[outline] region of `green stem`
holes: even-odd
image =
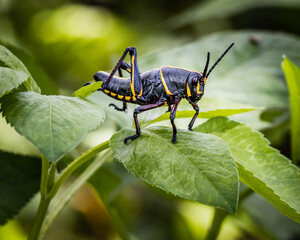
[[[247,197],[254,193],[254,191],[250,188],[248,188],[246,189],[239,194],[239,201],[240,203],[244,201]]]
[[[29,233],[28,240],[37,240],[40,233],[41,227],[45,218],[47,212],[51,199],[43,196],[41,196],[41,197],[38,209],[33,222],[32,228],[31,228]]]
[[[211,227],[208,231],[207,235],[205,238],[205,240],[212,240],[216,239],[220,231],[222,223],[229,213],[223,210],[215,208],[215,211]],[[239,205],[249,196],[254,192],[250,187],[239,193]]]
[[[220,231],[223,221],[228,214],[226,211],[219,209],[215,208],[215,211],[213,221],[211,227],[208,232],[208,233],[205,238],[205,240],[215,240],[217,237]]]
[[[42,164],[41,177],[40,192],[42,196],[46,196],[47,194],[47,180],[48,176],[49,162],[47,158],[45,158],[42,154]]]
[[[30,230],[28,239],[30,240],[34,240],[38,238],[42,224],[47,212],[51,200],[52,199],[47,196],[48,190],[48,186],[53,185],[54,181],[56,168],[56,164],[52,164],[50,170],[49,169],[49,160],[45,157],[42,154],[42,164],[41,177],[40,192],[41,197],[38,209],[34,219],[33,222],[32,226]]]
[[[95,159],[84,171],[66,190],[61,193],[59,193],[57,197],[56,196],[54,200],[48,215],[46,217],[44,222],[42,226],[41,235],[40,237],[43,237],[54,220],[73,195],[93,174],[97,171],[102,164],[113,157],[113,153],[112,151],[108,151],[102,155],[98,158]]]
[[[49,193],[49,197],[54,197],[60,187],[67,178],[77,169],[83,164],[102,151],[109,148],[109,140],[105,142],[100,144],[93,148],[88,151],[73,161],[66,169],[57,180],[56,182]]]
[[[64,181],[79,167],[86,162],[96,155],[100,152],[108,148],[109,148],[109,140],[91,149],[72,162],[66,169],[55,183],[56,164],[52,163],[49,171],[49,160],[42,156],[42,170],[40,191],[41,197],[39,205],[37,212],[33,221],[32,227],[30,230],[28,239],[31,240],[41,239],[41,228],[46,218],[47,211],[51,201]]]
[[[107,209],[111,217],[113,222],[116,227],[119,234],[122,240],[128,240],[133,239],[130,236],[130,235],[126,229],[126,228],[118,212],[115,207],[112,206],[112,207],[107,206]]]
[[[57,168],[56,163],[52,163],[50,168],[48,177],[47,182],[47,194],[50,191],[53,186],[55,181],[56,168],[56,166]]]

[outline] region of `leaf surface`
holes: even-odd
[[[127,170],[151,184],[175,195],[191,200],[195,200],[202,203],[224,209],[230,212],[235,212],[238,200],[238,177],[235,165],[229,148],[223,140],[213,135],[180,130],[178,133],[178,142],[175,144],[171,143],[172,130],[164,127],[152,127],[143,130],[141,136],[128,144],[124,144],[124,138],[135,133],[129,129],[123,129],[117,133],[112,137],[110,142],[111,148],[115,151],[117,159],[123,163]]]
[[[1,175],[0,184],[0,225],[3,225],[8,219],[12,219],[12,217],[18,213],[21,209],[29,200],[39,189],[41,170],[41,163],[40,159],[32,157],[28,157],[0,151],[0,177]]]
[[[92,93],[96,91],[101,87],[102,83],[102,82],[98,81],[100,82],[94,82],[88,85],[82,87],[73,93],[73,96],[76,97],[76,96],[79,97],[85,98],[92,94]]]
[[[300,143],[300,99],[300,68],[298,67],[294,64],[286,57],[285,56],[282,64],[282,68],[285,74],[286,79],[289,90],[290,99],[291,119],[291,126],[292,154],[292,158],[294,161],[296,163],[300,161],[300,147],[299,149]]]
[[[269,146],[268,140],[264,138],[261,133],[253,130],[245,125],[240,124],[234,121],[231,121],[224,117],[220,117],[211,119],[194,129],[199,132],[213,134],[221,138],[227,142],[231,149],[235,161],[238,167],[239,176],[242,181],[266,199],[282,213],[300,223],[300,175],[299,170],[296,166],[291,164],[290,160],[279,153],[279,151]]]
[[[102,109],[99,105],[94,104],[87,100],[80,98],[57,96],[49,96],[43,95],[33,92],[18,92],[20,93],[9,94],[2,98],[1,103],[2,103],[1,110],[7,121],[15,128],[17,132],[24,136],[34,144],[40,151],[44,155],[52,162],[56,162],[68,152],[78,145],[82,138],[90,131],[99,126],[104,119],[104,113]]]
[[[299,1],[291,0],[245,0],[241,1],[229,0],[212,0],[205,2],[200,2],[192,7],[184,11],[180,14],[168,21],[168,25],[172,28],[176,28],[181,27],[192,24],[201,24],[201,21],[212,21],[212,19],[220,19],[224,21],[224,18],[239,14],[245,11],[252,9],[267,7],[300,8],[300,4]]]
[[[167,65],[182,67],[193,70],[203,71],[206,61],[207,52],[210,52],[211,60],[212,64],[216,61],[230,44],[234,42],[235,44],[213,71],[207,80],[205,88],[205,96],[212,98],[224,99],[253,106],[268,107],[288,107],[288,92],[280,70],[280,66],[283,54],[287,55],[296,64],[300,65],[300,38],[287,34],[252,31],[243,31],[235,32],[231,32],[215,33],[191,43],[176,48],[164,50],[139,58],[139,66],[142,72],[154,68]],[[257,44],[252,43],[251,38],[257,38]],[[202,100],[198,103],[201,105]]]
[[[6,48],[4,46],[0,45],[0,61],[4,63],[7,67],[11,68],[11,69],[23,72],[28,75],[29,78],[28,79],[24,84],[27,89],[31,91],[40,92],[40,88],[38,86],[35,82],[30,73],[22,62],[10,51]]]
[[[241,104],[225,100],[220,100],[216,98],[211,98],[205,97],[198,103],[200,110],[198,116],[200,118],[210,118],[218,116],[228,116],[236,114],[243,113],[255,110],[259,108],[243,104]],[[167,108],[162,108],[158,109],[155,109],[139,115],[139,117],[141,120],[141,124],[148,125],[160,121],[169,120],[170,112],[166,112]],[[196,112],[191,105],[186,101],[181,101],[176,112],[176,118],[192,118]]]
[[[28,79],[28,75],[25,73],[21,71],[17,71],[9,68],[4,67],[0,67],[0,97],[1,97],[17,87]]]

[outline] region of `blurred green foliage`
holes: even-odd
[[[207,88],[206,95],[267,108],[255,114],[244,115],[250,125],[253,119],[273,144],[285,154],[290,157],[288,92],[280,66],[281,58],[284,54],[299,66],[299,38],[300,32],[299,23],[300,5],[299,1],[274,1],[264,0],[258,1],[208,0],[165,1],[157,0],[150,1],[110,0],[54,0],[50,1],[36,0],[1,0],[0,5],[0,41],[24,63],[44,94],[60,94],[69,95],[91,79],[96,70],[111,70],[124,49],[132,45],[137,46],[141,70],[172,64],[189,67],[202,67],[208,49],[215,57],[230,42],[239,41],[241,45],[236,45],[232,55],[228,55],[212,76],[212,81]],[[198,204],[183,201],[139,181],[134,178],[118,163],[108,163],[100,180],[96,178],[98,173],[90,180],[94,185],[99,181],[104,185],[102,189],[96,188],[112,217],[103,213],[107,211],[102,206],[99,197],[95,194],[81,202],[75,201],[61,215],[51,229],[46,239],[92,239],[105,235],[107,239],[116,239],[118,234],[111,220],[121,221],[128,231],[138,239],[202,239],[209,227],[213,212],[211,208]],[[268,203],[253,194],[249,200],[243,203],[236,218],[232,217],[225,221],[219,239],[249,238],[266,239],[298,239],[300,234],[299,225],[282,215]],[[22,239],[27,231],[37,204],[33,201],[22,210],[16,221],[0,228],[0,235],[18,230],[25,233],[15,234],[14,239]],[[7,132],[14,131],[1,119],[0,132],[0,149],[15,152],[35,153],[25,139],[8,139]],[[109,135],[120,127],[131,125],[129,117],[107,109],[108,120],[99,131],[107,131]],[[81,145],[70,154],[74,155],[90,147],[103,135],[88,135]],[[89,97],[107,105],[111,100],[97,93]],[[101,216],[110,232],[105,234],[105,229],[94,225]],[[107,189],[104,182],[113,179],[121,183],[118,187],[111,182],[112,187]],[[91,211],[83,211],[82,207],[90,204],[92,200],[96,200]],[[208,35],[223,30],[230,30],[230,32]]]
[[[294,163],[297,164],[300,160],[300,152],[299,148],[300,142],[300,129],[299,125],[300,119],[300,68],[294,64],[286,57],[285,56],[282,64],[282,68],[285,74],[286,79],[289,90],[290,100],[291,123],[291,132],[292,158]]]

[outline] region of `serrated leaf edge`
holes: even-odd
[[[186,197],[183,197],[158,185],[154,182],[152,183],[146,179],[141,175],[139,175],[135,174],[132,170],[128,170],[139,179],[141,179],[151,185],[163,190],[168,193],[170,193],[175,196],[178,196],[182,198],[187,199]],[[237,193],[237,198],[236,207],[237,208],[233,209],[228,202],[228,200],[219,192],[217,188],[212,184],[213,186],[222,197],[225,201],[227,206],[229,206],[230,207],[226,208],[219,206],[217,208],[223,209],[232,213],[234,213],[237,211],[238,201],[238,190]],[[202,134],[213,135],[216,137],[217,137],[222,141],[224,142],[228,149],[232,158],[233,159],[234,159],[233,154],[232,156],[231,150],[226,141],[225,141],[221,138],[213,134],[202,133]],[[124,164],[124,163],[125,162],[121,161],[121,158],[117,152],[113,152],[115,153],[115,158],[120,162]],[[237,164],[233,161],[232,161],[236,167],[235,169],[236,173],[237,177],[238,175]],[[195,201],[199,203],[200,201],[197,200],[197,198],[190,198],[187,200]],[[162,139],[162,140],[168,144],[172,147],[171,143],[168,142]],[[212,206],[216,207],[217,206],[210,204],[206,203],[204,204]],[[132,129],[126,128],[122,128],[125,130],[134,130]],[[143,128],[143,132],[145,132],[148,130],[144,129]],[[158,136],[158,135],[151,132],[151,134]],[[206,177],[207,176],[203,175],[201,171],[200,171],[202,175]],[[238,183],[238,189],[239,187],[239,181]],[[178,132],[179,133],[181,130],[178,131]],[[207,181],[210,182],[211,184],[211,181]],[[192,164],[193,166],[195,165],[193,164]]]
[[[253,134],[258,134],[260,138],[264,140],[265,144],[265,148],[269,150],[273,151],[273,154],[277,154],[282,156],[282,157],[288,165],[296,170],[298,170],[296,174],[300,175],[299,169],[293,164],[292,164],[290,160],[284,156],[280,154],[280,151],[270,146],[270,142],[265,138],[264,139],[264,135],[260,132],[251,128],[245,124],[243,124],[237,123],[240,124],[236,126],[233,128],[240,127],[238,128],[244,127],[252,132],[250,133]],[[257,179],[262,183],[270,190],[274,193],[274,195],[278,197],[282,202],[288,206],[298,215],[299,215],[299,219],[298,221],[300,224],[300,212],[295,209],[294,207],[289,204],[278,195],[277,191],[276,191],[267,184],[259,177],[253,172],[247,169],[245,169],[245,167],[236,160],[235,161],[239,168],[241,166],[246,171],[250,173]],[[227,123],[233,122],[236,123],[238,122],[231,120],[227,119]],[[219,128],[219,130],[226,128],[226,126],[222,127],[224,128]],[[228,129],[230,130],[226,132],[229,132],[233,129]],[[233,155],[233,159],[237,159],[234,157]],[[245,184],[247,183],[243,181]],[[253,189],[254,191],[256,190],[254,189]],[[249,150],[244,150],[247,151]]]
[[[56,163],[57,162],[66,154],[74,149],[82,140],[86,135],[88,133],[98,128],[103,122],[105,118],[105,113],[100,105],[96,104],[89,100],[81,97],[68,97],[69,98],[76,98],[81,100],[86,101],[90,103],[100,110],[99,108],[101,108],[101,111],[103,115],[103,117],[95,127],[85,131],[85,132],[82,136],[74,145],[75,146],[71,148],[66,152],[62,154],[54,160],[51,158],[49,158],[50,162]],[[0,104],[0,111],[4,117],[6,121],[10,126],[14,128],[16,132],[17,132],[22,136],[23,136],[35,146],[39,151],[41,153],[46,156],[48,155],[43,151],[38,148],[31,140],[31,138],[29,138],[21,133],[21,132],[12,125],[11,122],[6,119],[5,114],[3,111]],[[47,101],[51,102],[49,99],[49,95],[42,95],[38,93],[36,93],[46,98],[47,100]],[[37,102],[30,110],[34,108],[34,107],[39,104]],[[65,98],[67,98],[66,96],[58,95],[59,96]],[[18,111],[17,110],[16,108],[14,112]],[[53,153],[53,149],[51,147],[52,151]],[[25,116],[27,114],[26,112]]]

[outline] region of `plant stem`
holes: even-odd
[[[229,213],[223,210],[215,208],[214,216],[213,219],[211,227],[208,231],[207,236],[206,234],[205,240],[212,240],[216,239],[220,231],[222,223]],[[254,192],[250,187],[239,193],[239,205],[249,196]]]
[[[255,192],[250,188],[248,188],[246,189],[239,194],[239,200],[240,204],[242,202],[249,196],[253,193]]]
[[[133,239],[130,236],[130,235],[126,229],[126,228],[118,212],[115,207],[111,206],[112,207],[107,206],[107,210],[109,213],[115,226],[116,226],[118,232],[122,240],[128,240]]]
[[[56,164],[52,163],[49,171],[49,160],[42,156],[42,167],[41,182],[40,191],[41,197],[39,205],[37,212],[33,221],[32,227],[29,233],[28,240],[35,240],[41,238],[41,228],[44,224],[44,221],[46,217],[47,211],[51,201],[63,183],[76,169],[96,155],[105,149],[109,148],[109,140],[91,149],[79,157],[70,164],[55,183]],[[80,182],[81,186],[84,182]],[[74,189],[72,193],[76,192]],[[86,181],[88,178],[83,179]],[[81,178],[79,176],[78,180]],[[91,173],[94,171],[90,171]]]
[[[49,166],[49,162],[47,158],[45,158],[42,154],[42,164],[41,177],[40,192],[42,196],[46,196],[47,194],[47,187],[46,189],[47,184],[48,172]]]
[[[38,238],[42,224],[47,212],[51,199],[52,198],[47,197],[47,193],[48,191],[47,187],[49,184],[49,178],[54,178],[55,174],[53,174],[53,172],[55,173],[56,169],[56,165],[52,165],[50,170],[50,174],[48,174],[49,164],[49,160],[43,156],[42,157],[42,169],[41,178],[40,193],[41,197],[38,209],[34,219],[33,222],[32,226],[29,233],[28,240],[34,240]]]
[[[208,232],[208,233],[205,238],[205,240],[215,240],[217,237],[221,228],[223,221],[228,214],[226,211],[219,209],[215,208],[215,211],[213,221],[211,227]]]
[[[29,233],[28,239],[30,240],[37,239],[38,236],[41,228],[41,226],[46,215],[51,199],[47,198],[47,194],[48,190],[47,190],[49,175],[48,173],[49,169],[49,161],[46,157],[42,155],[42,169],[41,180],[40,191],[41,197],[38,209],[33,221],[32,226]],[[51,165],[51,169],[53,168]]]
[[[50,168],[49,173],[47,180],[47,194],[50,191],[53,186],[55,181],[56,165],[55,163],[52,163]]]
[[[66,169],[57,180],[56,182],[49,193],[49,197],[54,197],[60,187],[67,178],[77,169],[83,164],[102,151],[109,148],[109,140],[107,141],[102,143],[91,149],[73,161]]]
[[[47,212],[51,199],[43,196],[41,196],[41,197],[38,209],[34,219],[33,224],[30,230],[29,237],[28,235],[28,240],[37,240],[40,233],[41,227],[45,218]]]
[[[44,222],[42,226],[41,235],[40,237],[43,237],[54,220],[73,195],[93,174],[97,171],[102,164],[113,157],[113,153],[112,151],[108,151],[92,162],[86,169],[63,193],[59,194],[58,195],[54,200],[49,213],[46,217]]]

